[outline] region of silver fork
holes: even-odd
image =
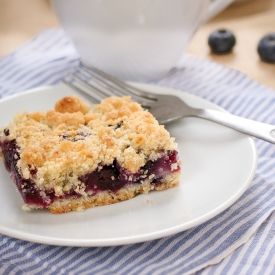
[[[130,95],[133,100],[139,103],[145,108],[153,114],[160,124],[163,124],[177,120],[184,117],[197,117],[209,120],[247,134],[275,144],[275,126],[236,116],[225,112],[209,109],[200,109],[191,107],[178,97],[173,95],[156,94],[147,92],[115,78],[96,68],[81,61],[80,63],[73,72],[69,73],[69,77],[74,81],[64,79],[64,82],[73,87],[74,87],[88,95],[93,103],[98,103],[105,98],[114,95],[121,96]]]

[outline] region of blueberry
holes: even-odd
[[[259,55],[262,60],[263,61],[271,63],[275,63],[275,33],[271,33],[266,35],[259,41],[257,49]]]
[[[9,133],[9,129],[5,128],[7,129],[4,129],[4,134],[7,136],[9,136],[10,132]]]
[[[208,39],[208,44],[210,47],[212,52],[216,54],[225,54],[231,52],[236,42],[236,39],[234,35],[231,31],[224,29],[220,29],[211,33]]]

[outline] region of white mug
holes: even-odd
[[[114,76],[124,80],[139,81],[148,81],[162,77],[175,66],[186,48],[193,35],[202,23],[216,14],[230,4],[234,0],[119,0],[51,0],[61,25],[73,42],[82,59],[88,63]]]

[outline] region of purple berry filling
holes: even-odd
[[[161,179],[166,176],[167,173],[171,172],[171,166],[173,163],[177,163],[177,151],[173,151],[166,155],[165,155],[155,161],[148,161],[145,166],[142,167],[138,173],[133,174],[123,168],[115,160],[112,166],[105,166],[99,171],[95,171],[80,178],[81,181],[87,186],[85,191],[93,191],[94,194],[100,191],[110,190],[116,192],[120,189],[127,185],[132,184],[136,184],[140,183],[146,179],[151,175],[155,175],[152,179],[152,184],[156,184],[160,183]],[[178,171],[178,167],[176,171]]]
[[[161,179],[167,175],[167,173],[171,173],[171,165],[177,163],[177,151],[171,151],[154,161],[148,161],[144,167],[142,167],[138,173],[133,174],[121,167],[115,159],[112,165],[106,166],[99,170],[94,171],[86,175],[82,176],[79,180],[83,182],[86,186],[85,191],[95,194],[99,192],[108,190],[112,192],[116,192],[125,186],[131,184],[140,184],[151,175],[153,175],[151,183],[152,184],[156,185],[160,183]],[[18,147],[15,140],[6,140],[0,143],[4,157],[5,168],[10,172],[11,177],[14,181],[23,198],[24,202],[30,205],[34,205],[37,207],[47,207],[55,200],[59,198],[80,197],[81,195],[72,190],[61,197],[55,196],[54,190],[49,190],[45,192],[37,189],[36,185],[32,179],[25,179],[18,170],[17,163],[20,157],[18,151]],[[31,173],[35,178],[36,170],[32,170]],[[179,171],[179,167],[172,172]],[[4,133],[8,136],[8,130]]]

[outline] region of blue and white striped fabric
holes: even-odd
[[[0,235],[0,274],[29,274],[72,274],[128,275],[151,274],[158,275],[177,274],[275,274],[275,240],[274,236],[275,228],[275,159],[275,146],[257,139],[256,144],[259,156],[257,172],[251,186],[237,202],[216,217],[201,225],[176,235],[153,241],[138,244],[112,247],[95,247],[91,248],[48,246],[20,240]],[[166,78],[153,83],[190,92],[213,102],[234,114],[268,123],[275,124],[275,91],[256,83],[243,74],[239,72],[208,61],[198,59],[192,56],[186,55],[180,60],[176,73]],[[58,29],[44,31],[26,44],[8,56],[0,58],[0,98],[38,86],[58,83],[77,62],[78,56],[70,42],[62,30]]]

